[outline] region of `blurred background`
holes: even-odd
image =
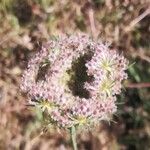
[[[128,70],[129,79],[123,83],[124,88],[121,96],[118,96],[118,112],[113,118],[114,121],[110,123],[102,122],[99,127],[90,132],[79,134],[77,139],[79,150],[150,150],[150,0],[90,0],[30,0],[0,0],[0,150],[71,150],[71,144],[69,134],[65,131],[56,129],[50,126],[49,128],[44,124],[44,120],[41,113],[37,110],[26,106],[27,102],[27,96],[22,94],[19,87],[21,75],[27,64],[28,59],[38,50],[42,42],[47,41],[52,36],[64,33],[72,34],[78,32],[83,32],[89,34],[95,39],[99,38],[112,43],[112,47],[116,48],[128,58],[131,64]]]

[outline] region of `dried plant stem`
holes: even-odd
[[[96,40],[97,36],[97,30],[96,29],[94,16],[94,12],[92,8],[89,9],[89,15],[88,13],[89,16],[90,26],[93,38],[95,38]]]
[[[129,25],[129,27],[128,25],[125,29],[126,32],[131,31],[134,26],[144,18],[149,14],[150,14],[150,6],[149,8],[145,10],[142,14],[133,20]]]
[[[75,126],[72,126],[71,129],[71,138],[72,140],[73,150],[79,150],[77,148],[76,135],[76,131]]]
[[[150,87],[150,83],[131,83],[125,86],[128,88],[149,88]]]

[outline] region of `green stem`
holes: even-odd
[[[71,137],[73,146],[73,150],[79,150],[77,148],[76,135],[76,131],[75,126],[72,126],[71,129]]]

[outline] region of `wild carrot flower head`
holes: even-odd
[[[76,126],[80,127],[84,126],[88,126],[96,124],[102,120],[109,120],[111,115],[115,113],[117,109],[116,104],[116,95],[120,94],[122,86],[121,84],[122,80],[126,79],[127,75],[125,71],[128,65],[128,61],[121,55],[120,56],[116,50],[110,50],[107,44],[102,44],[104,43],[94,41],[87,36],[88,35],[81,34],[77,35],[68,36],[64,35],[57,38],[46,43],[41,49],[29,62],[27,68],[24,73],[22,79],[21,88],[24,92],[28,93],[29,99],[30,104],[35,106],[43,111],[48,113],[53,123],[54,123],[60,127],[64,127],[68,128],[72,126]],[[67,83],[71,81],[69,80],[74,80],[68,70],[71,70],[73,62],[77,61],[80,57],[84,57],[85,55],[89,56],[85,63],[87,76],[92,77],[92,80],[88,81],[84,81],[83,91],[87,90],[90,96],[82,97],[79,95],[75,95]],[[76,79],[77,73],[74,78]],[[77,86],[81,86],[80,84]]]

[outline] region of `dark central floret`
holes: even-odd
[[[80,57],[75,61],[72,63],[72,68],[67,72],[70,72],[71,76],[71,80],[68,83],[68,85],[74,96],[79,96],[79,97],[88,99],[90,96],[89,91],[84,88],[85,81],[86,82],[90,82],[92,78],[92,77],[87,75],[87,67],[85,65],[87,61],[88,60],[89,60],[91,56],[88,55],[90,54],[85,54],[85,55]]]

